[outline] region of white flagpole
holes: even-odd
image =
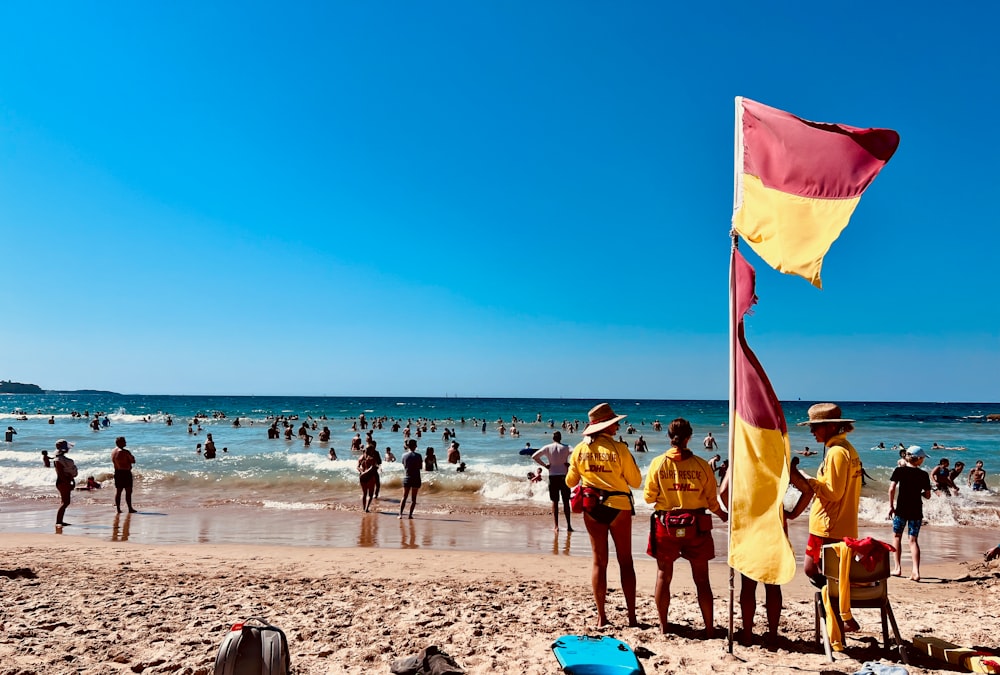
[[[732,239],[729,274],[729,390],[728,451],[728,475],[734,471],[733,453],[736,387],[736,360],[737,326],[735,288],[735,252],[738,247],[738,236],[734,230],[730,230],[731,241]],[[741,97],[735,97],[734,178],[734,215],[742,200],[742,165],[743,153],[742,140]],[[735,570],[730,566],[729,575],[729,607],[727,648],[729,653],[733,654],[733,643],[735,604]],[[726,506],[729,517],[727,523],[727,556],[732,547],[732,512],[733,482],[730,476],[729,482],[728,498]]]

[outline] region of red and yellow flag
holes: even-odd
[[[795,556],[784,528],[783,499],[788,485],[790,448],[785,418],[779,401],[758,359],[747,345],[744,328],[744,317],[756,301],[754,270],[734,246],[732,256],[736,310],[738,319],[737,330],[738,343],[735,356],[735,413],[732,431],[732,456],[730,476],[730,526],[729,565],[749,578],[768,584],[783,584],[791,580],[795,572]]]
[[[737,97],[736,185],[733,226],[763,260],[779,271],[804,277],[821,289],[820,271],[823,257],[848,223],[861,195],[892,156],[899,144],[899,133],[888,129],[862,129],[844,125],[812,122],[742,97]]]

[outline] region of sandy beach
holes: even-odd
[[[647,673],[698,672],[735,673],[854,673],[866,661],[894,657],[872,645],[880,633],[877,609],[856,611],[863,630],[848,641],[848,649],[830,665],[813,639],[812,589],[800,574],[784,588],[783,639],[776,650],[736,645],[730,656],[725,638],[698,640],[701,623],[687,566],[676,568],[670,619],[679,626],[677,635],[660,635],[652,596],[656,564],[635,547],[641,627],[628,629],[614,561],[610,568],[609,616],[613,625],[597,632],[589,579],[589,545],[585,533],[553,535],[544,514],[503,516],[433,515],[402,524],[389,513],[363,515],[347,512],[324,512],[323,517],[363,536],[366,527],[380,532],[369,542],[346,539],[338,545],[268,545],[222,544],[207,538],[186,543],[142,543],[142,536],[96,530],[74,536],[27,532],[2,534],[4,565],[10,576],[0,576],[4,601],[0,616],[0,675],[39,673],[211,673],[217,649],[231,624],[251,616],[264,616],[287,632],[295,673],[388,673],[392,661],[434,644],[453,656],[470,673],[559,673],[549,645],[563,634],[609,634],[637,649]],[[984,565],[979,557],[939,556],[930,548],[921,583],[892,579],[890,593],[903,638],[930,634],[962,645],[995,647],[1000,567]],[[728,624],[729,569],[722,563],[712,565],[717,627]],[[949,668],[911,651],[911,674]],[[519,523],[538,532],[538,550],[517,544]],[[983,550],[982,532],[970,532],[959,550]],[[479,550],[460,549],[456,541],[474,532]],[[135,534],[157,516],[139,514],[132,520]],[[216,523],[232,523],[233,513],[214,513]],[[758,635],[763,631],[763,607],[757,608]],[[637,543],[641,540],[642,521],[636,521]]]

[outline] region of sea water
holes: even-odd
[[[80,470],[80,485],[90,475],[112,488],[110,455],[116,436],[124,435],[136,459],[136,499],[157,504],[157,509],[247,506],[270,510],[354,509],[359,499],[357,460],[350,448],[361,413],[371,422],[384,420],[372,434],[382,454],[388,445],[398,459],[403,453],[403,433],[390,431],[394,421],[411,426],[421,454],[435,447],[440,470],[423,474],[424,504],[475,506],[498,509],[548,505],[547,482],[531,483],[526,475],[539,466],[518,451],[548,443],[554,430],[562,431],[564,443],[577,444],[589,409],[600,401],[575,399],[158,396],[105,394],[0,395],[0,431],[11,425],[17,432],[12,443],[0,443],[0,498],[7,507],[54,500],[54,469],[42,466],[41,450],[55,454],[54,442],[63,437],[76,445],[70,454]],[[1000,423],[988,422],[986,415],[1000,412],[1000,404],[841,402],[845,415],[858,420],[850,437],[872,479],[862,492],[861,521],[884,524],[888,510],[888,479],[899,457],[894,445],[920,445],[930,454],[924,468],[932,468],[941,457],[966,463],[965,472],[955,481],[962,489],[956,497],[931,499],[924,504],[927,521],[939,525],[1000,526],[1000,498],[997,493],[1000,464]],[[622,437],[631,447],[641,434],[651,451],[635,455],[644,476],[652,459],[669,446],[665,431],[672,418],[685,417],[696,430],[691,446],[702,457],[728,453],[727,401],[611,400],[615,412],[629,416],[622,424]],[[799,427],[811,402],[784,402],[792,450],[819,449],[806,427]],[[288,417],[296,432],[303,422],[317,423],[310,446],[298,438],[268,440],[267,428],[274,417]],[[972,492],[966,485],[968,471],[978,459],[984,461],[990,492]],[[382,492],[398,493],[402,479],[401,465],[389,462],[382,465]],[[444,430],[454,431],[466,469],[462,473],[446,462],[448,442],[443,440]],[[207,461],[195,448],[212,432],[218,455]],[[823,455],[801,457],[801,469],[814,475]],[[88,424],[95,413],[105,413],[111,425],[94,432]],[[720,449],[706,452],[701,441],[711,431]],[[331,430],[331,441],[322,444],[316,437],[325,425]],[[328,458],[332,446],[338,459]],[[637,498],[639,511],[648,508]]]

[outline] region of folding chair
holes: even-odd
[[[890,649],[888,628],[891,623],[896,647],[903,663],[908,664],[904,643],[900,635],[897,623],[892,610],[888,595],[888,579],[890,575],[890,567],[889,550],[884,550],[879,556],[874,569],[870,571],[859,562],[852,559],[849,571],[851,585],[850,606],[852,610],[856,608],[876,608],[880,610],[884,649]],[[843,636],[843,622],[839,612],[839,575],[840,559],[831,545],[824,545],[821,561],[821,570],[826,578],[831,604],[835,610],[833,614]],[[817,642],[822,642],[826,656],[830,662],[834,661],[827,625],[826,611],[822,597],[822,592],[816,592],[815,597],[815,638]]]

